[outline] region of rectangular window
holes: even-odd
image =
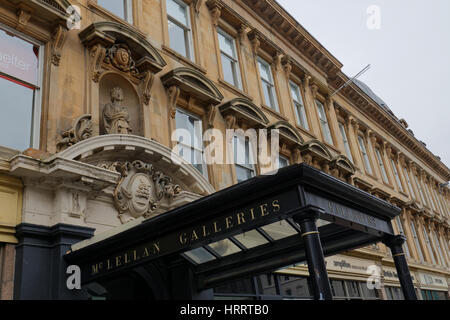
[[[405,234],[401,220],[400,216],[396,216],[395,220],[398,228],[398,230],[400,234],[405,235]],[[407,257],[410,257],[410,254],[408,245],[406,241],[405,242],[404,246],[405,252]]]
[[[424,262],[424,258],[423,254],[418,237],[416,231],[415,226],[413,221],[411,221],[410,226],[411,226],[411,230],[415,243],[419,256],[421,262]]]
[[[394,174],[395,179],[397,184],[400,191],[404,192],[404,191],[399,175],[395,161],[393,159],[389,159],[391,160],[391,164]]]
[[[342,123],[339,123],[339,127],[343,141],[343,142],[347,156],[353,163],[353,160],[350,148],[348,139],[346,134],[345,127]]]
[[[419,192],[422,202],[423,205],[427,205],[428,207],[428,203],[426,201],[421,184],[416,175],[414,175],[414,178],[419,191]]]
[[[364,139],[360,136],[358,136],[358,140],[361,153],[363,157],[364,163],[366,170],[369,174],[373,174],[369,159],[365,145]]]
[[[218,35],[222,66],[223,76],[225,81],[230,84],[240,89],[241,89],[240,73],[239,69],[239,65],[236,47],[235,39],[222,30],[218,28]]]
[[[375,150],[377,158],[382,175],[383,181],[388,184],[389,184],[389,182],[382,157],[380,150],[377,147]]]
[[[320,101],[316,100],[315,102],[317,107],[322,132],[325,142],[332,145],[334,143],[333,142],[328,122],[326,113],[323,105]]]
[[[20,36],[16,31],[5,28],[0,30],[0,91],[1,101],[0,106],[3,116],[0,117],[0,145],[21,151],[25,150],[31,147],[38,148],[39,144],[40,106],[40,88],[42,73],[42,46],[25,37]]]
[[[170,46],[172,49],[188,59],[193,60],[193,52],[192,39],[190,19],[189,10],[189,6],[182,1],[178,0],[167,0],[168,27],[169,35]]]
[[[290,82],[291,96],[292,96],[296,117],[297,122],[300,126],[301,127],[306,130],[309,130],[309,127],[306,114],[305,108],[301,94],[300,89],[298,85],[291,81]]]
[[[176,114],[176,129],[183,129],[178,134],[177,138],[179,150],[179,154],[184,160],[193,165],[204,175],[207,176],[207,170],[203,152],[202,121],[196,117],[185,112],[177,109]]]
[[[256,175],[256,169],[254,160],[252,144],[249,138],[242,135],[235,135],[233,140],[233,144],[235,166],[237,179],[238,183],[250,179]]]
[[[407,168],[405,167],[403,167],[405,178],[407,182],[407,183],[410,193],[411,198],[415,199],[415,195],[413,189],[408,172]]]
[[[281,155],[280,155],[278,160],[279,164],[279,166],[280,170],[281,168],[288,167],[290,164],[290,162],[288,158]]]
[[[441,260],[441,264],[442,266],[446,266],[447,264],[440,244],[439,237],[438,237],[436,232],[433,232],[434,239],[435,243],[436,246]]]
[[[430,203],[431,201],[431,205],[434,211],[437,211],[434,201],[434,198],[433,198],[431,193],[429,189],[429,185],[427,184],[425,184],[425,189],[427,196],[429,200]]]
[[[432,248],[430,240],[427,232],[425,226],[423,229],[424,236],[428,251],[429,251],[432,261],[433,264],[436,265],[436,262],[433,249]]]
[[[262,89],[263,89],[264,100],[265,104],[275,111],[279,111],[276,96],[274,82],[270,65],[264,60],[258,57],[259,74],[260,73]]]
[[[132,4],[132,0],[98,0],[98,4],[112,13],[131,24],[133,23]]]

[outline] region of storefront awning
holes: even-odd
[[[307,208],[313,207],[321,211],[318,224],[324,256],[360,247],[380,241],[385,236],[393,235],[391,220],[400,213],[400,209],[394,206],[305,164],[300,164],[281,169],[274,173],[259,176],[153,218],[123,227],[107,237],[100,235],[75,245],[65,258],[70,264],[80,265],[82,272],[82,282],[87,283],[115,275],[159,259],[186,259],[197,276],[198,287],[209,288],[228,280],[252,274],[268,272],[295,263],[306,261],[305,247],[298,224],[293,221]]]

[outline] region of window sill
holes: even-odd
[[[240,89],[230,84],[222,79],[218,79],[218,83],[223,87],[231,91],[237,95],[241,96],[251,101],[253,101],[253,97],[252,97]]]
[[[181,61],[182,62],[197,70],[206,75],[207,71],[199,65],[185,57],[175,51],[169,47],[165,46],[167,45],[162,45],[162,48],[164,52],[165,52],[174,58]]]
[[[287,121],[288,121],[287,117],[283,116],[282,114],[275,110],[274,110],[268,106],[267,106],[263,104],[261,107],[265,110],[272,114],[274,116],[282,120]]]
[[[296,122],[295,124],[295,128],[299,130],[302,133],[308,136],[312,139],[317,139],[317,137],[313,134],[311,130],[307,130],[302,127]]]

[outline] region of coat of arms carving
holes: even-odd
[[[158,203],[165,198],[170,199],[181,193],[181,189],[178,185],[174,185],[169,177],[165,176],[162,172],[156,171],[152,165],[139,161],[133,161],[135,162],[116,163],[116,169],[122,176],[114,192],[114,201],[119,213],[119,218],[123,224],[140,217],[148,218],[154,213],[158,206]]]

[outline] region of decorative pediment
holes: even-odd
[[[318,158],[321,160],[330,161],[332,160],[332,156],[328,149],[324,144],[317,140],[311,140],[306,143],[300,148],[301,153],[309,153],[314,157]]]
[[[291,146],[296,145],[302,145],[304,141],[296,128],[286,121],[279,121],[272,125],[267,129],[272,130],[274,129],[279,130],[279,134],[280,142],[284,143]]]
[[[374,195],[382,199],[388,199],[390,198],[390,194],[383,190],[379,188],[373,188],[371,191],[373,195]]]
[[[367,192],[371,190],[373,186],[373,185],[366,181],[360,178],[354,176],[353,181],[356,187]]]
[[[236,98],[225,103],[219,106],[219,110],[227,122],[228,128],[234,128],[234,124],[241,121],[245,122],[250,128],[264,128],[268,126],[269,121],[266,115],[254,104],[250,100],[243,98]]]
[[[421,208],[416,201],[413,200],[408,203],[407,204],[408,208],[415,212],[420,213],[424,211],[425,210],[422,206]]]
[[[166,88],[176,87],[189,95],[193,96],[203,103],[207,104],[218,105],[222,101],[224,97],[212,81],[207,78],[201,73],[193,69],[183,67],[172,70],[160,78]]]
[[[99,44],[110,51],[110,58],[116,61],[115,66],[119,65],[122,68],[134,68],[140,72],[144,72],[149,70],[156,74],[167,64],[157,50],[150,43],[146,38],[128,26],[110,21],[105,21],[92,24],[80,33],[79,36],[83,44],[90,48],[94,47]],[[133,66],[129,65],[132,61]]]
[[[336,157],[332,160],[330,164],[330,168],[336,168],[341,171],[344,171],[345,173],[353,175],[354,174],[356,170],[353,164],[352,163],[346,156],[341,155]]]

